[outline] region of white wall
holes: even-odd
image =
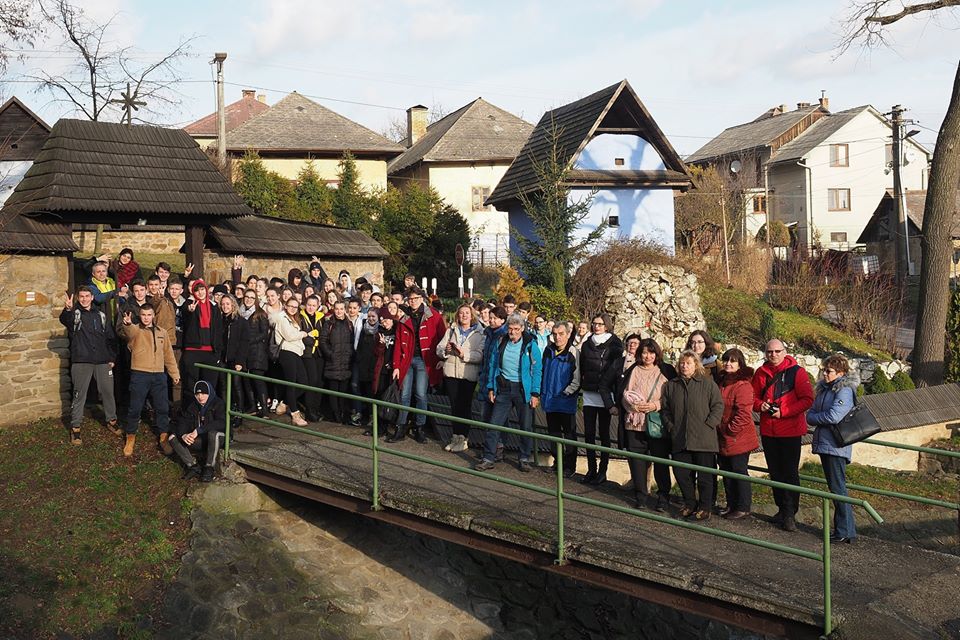
[[[665,170],[666,166],[653,145],[637,135],[617,134],[600,134],[591,139],[577,158],[574,165],[576,169],[595,170]],[[623,165],[616,165],[617,159],[623,159]]]
[[[473,234],[508,234],[509,230],[506,212],[494,210],[472,211],[472,187],[487,187],[492,191],[505,173],[509,165],[508,163],[490,163],[467,165],[429,165],[429,185],[436,190],[446,203],[457,209],[467,220]]]

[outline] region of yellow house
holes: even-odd
[[[349,152],[355,157],[360,182],[368,188],[387,188],[387,162],[402,153],[403,149],[400,145],[308,99],[294,91],[262,113],[248,120],[227,134],[226,147],[230,158],[239,158],[249,150],[257,151],[267,168],[290,180],[296,180],[306,161],[311,161],[322,179],[334,186],[337,182],[339,161],[345,152]]]
[[[506,212],[483,204],[532,133],[533,125],[479,98],[427,127],[427,108],[419,105],[407,109],[407,150],[388,165],[390,183],[402,187],[413,182],[432,188],[450,205],[457,209],[468,221],[472,235],[470,260],[475,264],[494,264],[508,261],[509,226]]]

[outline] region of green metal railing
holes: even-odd
[[[566,564],[564,509],[565,502],[574,502],[631,515],[656,522],[820,562],[823,567],[824,634],[829,635],[833,629],[832,616],[830,517],[831,500],[862,507],[875,522],[882,523],[882,519],[868,501],[818,490],[657,457],[496,425],[334,391],[205,364],[196,364],[200,368],[226,374],[225,396],[226,420],[225,457],[230,458],[230,439],[231,417],[236,414],[247,420],[314,436],[372,452],[372,482],[371,501],[373,510],[380,510],[380,455],[385,454],[493,481],[556,498],[557,504],[557,564]],[[820,498],[822,502],[822,551],[818,553],[701,525],[568,493],[564,490],[563,463],[563,446],[574,446],[683,469],[725,477]],[[387,407],[467,425],[552,443],[556,445],[556,487],[551,489],[383,446],[379,442],[379,419],[377,407]],[[372,440],[367,443],[248,414],[231,411],[233,376],[262,381],[349,400],[357,400],[372,405]]]

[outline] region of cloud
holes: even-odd
[[[314,50],[330,41],[343,39],[350,35],[364,16],[375,15],[370,2],[344,3],[340,2],[305,2],[301,0],[272,0],[267,6],[267,14],[247,23],[251,33],[253,50],[260,55],[266,56],[283,52],[288,53]]]

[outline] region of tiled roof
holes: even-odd
[[[403,150],[402,146],[294,92],[282,99],[268,110],[242,124],[227,135],[227,149],[234,151],[244,151],[250,149],[260,151],[293,151],[375,153],[392,156],[400,154]]]
[[[136,214],[167,214],[171,216],[226,216],[245,215],[251,212],[229,183],[184,130],[67,119],[61,119],[53,128],[44,146],[25,176],[7,200],[2,211],[23,214],[37,212],[87,214],[121,213]],[[83,222],[95,221],[96,216],[85,215]]]
[[[685,165],[627,81],[624,80],[591,95],[548,112],[543,115],[520,152],[485,203],[498,206],[537,190],[538,177],[535,169],[536,163],[545,161],[550,154],[556,131],[557,160],[566,165],[572,161],[589,141],[598,127],[639,129],[646,140],[656,148],[668,170],[688,174]]]
[[[857,240],[858,244],[889,240],[888,225],[894,202],[892,189],[887,189],[870,219]],[[903,194],[906,205],[906,215],[910,229],[910,234],[918,236],[921,232],[924,218],[927,190],[908,190]],[[953,220],[950,230],[951,238],[960,240],[960,189],[958,189],[955,204]]]
[[[12,211],[5,208],[0,213],[0,251],[32,251],[71,252],[80,250],[72,238],[71,225],[46,216],[19,215]]]
[[[357,257],[382,258],[389,254],[365,232],[331,226],[256,215],[216,220],[208,229],[207,244],[227,252],[273,255]]]
[[[397,173],[422,161],[434,162],[471,161],[512,161],[523,146],[534,129],[533,125],[479,98],[429,126],[426,133],[419,141],[390,163],[388,173]]]
[[[690,163],[699,162],[767,145],[772,141],[787,132],[804,118],[820,108],[819,105],[766,117],[762,117],[752,122],[729,127],[702,147],[686,158],[686,162]]]
[[[770,161],[775,162],[798,161],[861,113],[870,109],[869,105],[865,105],[826,115],[815,122],[796,138],[780,147]]]
[[[242,124],[254,117],[266,111],[270,108],[267,104],[258,100],[252,92],[248,93],[245,92],[240,100],[225,106],[225,123],[227,132],[232,131]],[[217,136],[217,113],[214,112],[184,127],[185,132],[193,136]]]

